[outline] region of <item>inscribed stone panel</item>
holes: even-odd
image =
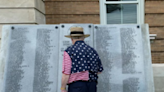
[[[143,48],[142,39],[141,26],[139,25],[95,25],[94,32],[94,46],[100,56],[101,59],[104,67],[104,71],[99,77],[98,92],[147,92],[147,90],[146,86],[147,86],[145,78],[146,78],[145,74]]]
[[[50,26],[46,25],[40,25],[38,26],[5,26],[3,32],[5,33],[8,29],[8,38],[9,38],[6,52],[5,69],[4,79],[3,90],[2,92],[42,92],[40,91],[47,92],[56,92],[57,90],[57,85],[58,63],[58,47],[59,35],[58,37],[59,32],[59,27],[56,25]],[[2,38],[2,42],[6,39],[4,38],[6,37]],[[58,28],[56,28],[54,27],[58,27]]]
[[[71,40],[63,36],[70,34],[70,28],[74,26],[79,26],[84,28],[84,33],[92,35],[90,37],[85,39],[85,42],[96,49],[102,61],[104,67],[104,71],[99,76],[98,92],[154,92],[154,87],[153,83],[151,62],[150,51],[150,46],[148,29],[148,25],[95,25],[93,34],[93,25],[91,24],[61,24],[60,26],[56,25],[52,25],[26,26],[6,26],[3,28],[2,45],[3,50],[0,56],[3,57],[0,61],[0,65],[5,65],[5,79],[3,88],[5,89],[1,92],[16,92],[36,92],[40,91],[49,92],[60,92],[61,83],[62,63],[63,55],[62,57],[63,52],[68,46],[72,45]],[[3,69],[0,69],[0,75],[3,75]],[[0,78],[0,85],[2,82],[2,78]],[[60,29],[60,37],[59,34],[59,27]],[[93,36],[94,34],[94,42],[93,40]]]

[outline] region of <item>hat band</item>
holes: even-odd
[[[71,34],[83,34],[85,33],[81,32],[74,31],[74,32],[69,33]]]

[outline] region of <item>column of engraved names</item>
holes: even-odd
[[[29,66],[22,66],[22,64],[24,61],[24,54],[25,52],[24,47],[26,43],[30,43],[30,41],[28,41],[26,36],[24,35],[28,33],[28,32],[26,28],[16,28],[18,29],[13,29],[11,32],[11,37],[10,42],[12,42],[8,45],[10,45],[9,50],[9,55],[7,63],[7,70],[6,77],[5,88],[5,92],[21,92],[21,85],[22,87],[21,81],[24,77],[24,72],[23,68]]]
[[[50,46],[51,39],[50,38],[51,30],[45,29],[38,29],[37,32],[37,37],[36,48],[35,63],[34,78],[33,88],[33,92],[50,92],[51,90],[51,88],[49,88],[49,85],[53,83],[53,81],[50,81],[48,80],[50,75],[49,74],[50,67],[51,69],[52,67],[48,62],[49,58],[50,60],[51,50],[52,46]]]
[[[122,28],[120,29],[121,33],[120,31],[121,35],[121,44],[122,48],[121,46],[122,52],[122,73],[125,74],[133,74],[137,73],[136,69],[135,68],[137,62],[134,60],[137,58],[137,54],[136,56],[134,49],[135,51],[137,44],[135,38],[136,34],[134,29],[132,28]],[[129,77],[131,78],[124,79],[123,82],[123,92],[138,92],[139,86],[138,87],[139,82],[139,78],[133,77]]]
[[[104,82],[99,82],[99,90],[105,92],[109,92],[111,89],[110,83],[110,79],[111,79],[109,71],[110,73],[111,71],[111,69],[112,65],[111,67],[112,61],[110,60],[110,56],[111,56],[107,48],[110,44],[108,41],[112,39],[111,38],[109,34],[110,34],[110,32],[107,27],[98,27],[96,31],[96,49],[99,55],[102,62],[102,64],[104,68],[104,70],[102,74],[101,73],[101,78],[99,78],[99,81],[103,81]]]
[[[136,42],[134,38],[136,36],[135,32],[136,31],[131,28],[122,28],[120,29],[121,37],[121,42],[122,58],[122,62],[123,60],[122,65],[122,73],[125,74],[132,74],[136,73],[135,65],[136,63],[135,58],[137,58],[137,57],[134,51],[136,48],[137,43]]]
[[[139,78],[132,78],[134,77],[123,80],[123,92],[138,92],[139,87],[138,83],[139,85]]]

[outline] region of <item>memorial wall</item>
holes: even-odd
[[[62,24],[58,25],[37,25],[33,26],[29,25],[21,25],[13,26],[11,25],[3,27],[2,38],[2,48],[0,56],[1,57],[0,62],[4,64],[4,68],[1,66],[0,74],[4,76],[0,80],[1,92],[60,92],[62,68],[63,52],[68,46],[72,45],[71,40],[63,36],[70,34],[70,28],[75,26],[79,26],[84,28],[84,34],[90,34],[91,36],[85,39],[85,42],[96,49],[101,58],[104,69],[103,73],[99,75],[98,88],[98,92],[154,92],[154,87],[151,63],[151,55],[150,51],[149,40],[148,25],[138,25],[134,24],[128,25],[104,25],[82,24]]]

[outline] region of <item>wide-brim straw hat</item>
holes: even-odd
[[[74,37],[79,37],[83,36],[85,38],[91,36],[88,34],[84,34],[83,28],[81,27],[71,27],[70,30],[70,35],[66,35],[64,36],[69,38]]]

